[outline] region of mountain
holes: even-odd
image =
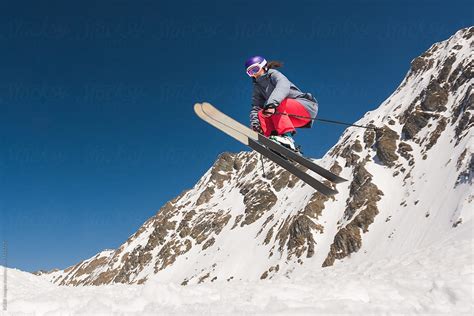
[[[327,198],[269,161],[264,161],[266,176],[262,177],[262,167],[259,155],[253,152],[223,153],[195,186],[167,203],[118,249],[105,251],[66,269],[40,274],[58,285],[96,285],[117,283],[140,284],[152,280],[159,282],[175,282],[185,285],[205,282],[248,281],[292,275],[309,268],[330,266],[345,261],[356,266],[435,246],[456,235],[456,230],[473,226],[473,199],[474,148],[472,127],[474,123],[473,62],[474,26],[460,30],[446,41],[434,44],[424,53],[412,61],[409,71],[396,91],[376,109],[368,112],[356,124],[380,127],[377,131],[349,127],[328,153],[316,162],[350,180],[337,186],[339,194]]]

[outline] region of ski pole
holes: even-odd
[[[265,168],[264,165],[264,161],[263,156],[261,153],[260,156],[262,166],[263,174],[263,178],[266,178]]]
[[[313,120],[314,121],[319,121],[323,122],[336,124],[348,126],[363,128],[368,129],[378,130],[381,128],[366,126],[360,125],[347,123],[333,120],[324,119],[320,118],[316,118],[287,113],[279,112],[275,112],[275,114],[284,115],[297,118]]]

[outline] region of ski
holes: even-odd
[[[196,102],[194,109],[197,115],[206,122],[220,130],[266,157],[291,173],[318,191],[325,195],[330,196],[337,194],[338,192],[322,183],[308,174],[297,168],[294,164],[283,158],[255,140],[249,137],[239,130],[235,126],[231,126],[218,120],[205,112],[202,104]]]
[[[305,167],[334,183],[341,183],[347,181],[347,180],[341,177],[318,165],[312,161],[281,145],[263,135],[256,132],[244,125],[226,115],[210,104],[205,102],[201,105],[203,113],[223,123],[245,135],[249,138],[260,143],[276,152],[284,157],[288,158]]]
[[[249,138],[249,147],[253,149],[279,165],[318,191],[327,196],[337,195],[338,191],[331,188],[327,186],[301,170],[287,160],[278,155],[257,142]]]

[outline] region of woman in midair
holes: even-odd
[[[295,151],[298,151],[292,136],[296,133],[296,128],[310,128],[313,122],[312,118],[316,117],[318,110],[318,104],[315,98],[309,93],[304,93],[291,82],[281,72],[275,69],[282,66],[282,63],[275,61],[267,62],[262,56],[253,56],[246,61],[245,66],[247,74],[252,78],[253,83],[252,106],[250,114],[251,125],[252,129],[278,142],[286,147]]]

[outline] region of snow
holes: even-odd
[[[471,315],[474,311],[474,278],[473,223],[469,222],[443,241],[416,251],[408,252],[395,257],[385,257],[373,262],[367,261],[353,265],[348,261],[325,269],[300,267],[295,270],[290,280],[282,275],[269,280],[249,282],[236,280],[183,286],[173,283],[149,282],[144,285],[124,285],[120,284],[92,287],[73,287],[57,286],[37,276],[14,269],[8,269],[8,313],[14,315],[30,314],[41,315],[90,315],[111,314],[136,315],[167,315],[171,314],[190,315],[258,314],[267,315],[309,314],[391,315],[400,314],[430,314]],[[3,266],[0,276],[3,280]]]

